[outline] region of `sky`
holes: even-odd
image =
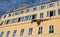
[[[12,12],[14,9],[15,8],[20,8],[18,7],[25,6],[26,5],[31,6],[43,3],[50,2],[54,0],[0,0],[0,17],[4,14]]]

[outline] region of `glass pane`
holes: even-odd
[[[16,34],[17,30],[14,30],[12,37],[16,37]]]
[[[0,37],[2,37],[4,33],[4,31],[2,31],[0,35]]]
[[[40,27],[38,29],[38,34],[42,34],[42,29],[44,28]]]
[[[22,36],[24,32],[24,29],[21,29],[20,36]]]
[[[9,36],[10,31],[7,31],[6,37],[10,37]]]
[[[54,29],[53,25],[50,25],[49,28],[49,33],[54,33]]]
[[[53,16],[57,15],[56,14],[56,11],[54,9],[53,11]]]
[[[60,16],[60,9],[58,9],[58,13]]]
[[[47,11],[47,17],[50,17],[50,11]]]

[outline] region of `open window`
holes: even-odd
[[[20,22],[21,18],[20,19],[19,17],[18,22]]]
[[[33,16],[32,14],[32,19],[36,19],[36,15],[37,16],[35,13]]]
[[[55,16],[56,15],[56,11],[54,10],[50,11],[47,11],[47,17]]]
[[[53,16],[53,11],[50,11],[50,17]]]

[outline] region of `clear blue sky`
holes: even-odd
[[[16,8],[27,5],[30,6],[31,6],[35,5],[45,2],[43,3],[48,2],[53,0],[0,0],[0,17],[4,14],[8,13],[12,11],[13,11],[14,8]]]

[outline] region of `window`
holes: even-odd
[[[28,20],[32,20],[32,16],[30,14],[28,17]]]
[[[14,21],[11,19],[9,21],[8,19],[8,24],[10,24]]]
[[[15,15],[19,15],[20,13],[18,10],[15,14]]]
[[[4,31],[2,31],[0,35],[0,37],[2,37],[4,33]]]
[[[28,35],[32,35],[33,28],[29,28],[29,32]]]
[[[19,23],[21,20],[21,18],[19,18],[18,21]]]
[[[21,14],[25,13],[23,12],[25,11],[21,11]]]
[[[58,13],[60,16],[60,9],[58,9]]]
[[[55,16],[56,15],[56,11],[54,10],[50,11],[47,11],[47,17]]]
[[[12,22],[16,22],[14,23],[18,22],[18,18],[16,18],[12,20],[14,21]]]
[[[47,8],[48,6],[48,8],[53,7],[56,5],[53,3],[49,3],[51,4],[48,4]]]
[[[37,7],[33,8],[33,11],[36,11],[37,9]]]
[[[25,17],[21,17],[21,21],[24,21],[25,19]]]
[[[6,16],[7,15],[4,15],[4,19]]]
[[[47,17],[50,17],[50,13],[51,12],[47,11]]]
[[[8,23],[7,22],[6,19],[3,23],[4,24]]]
[[[37,14],[33,14],[35,15],[32,15],[32,19],[36,19]]]
[[[14,13],[15,12],[11,13],[11,16],[15,15],[14,14]]]
[[[20,36],[23,36],[24,32],[24,29],[21,29]]]
[[[40,18],[43,18],[43,15],[45,14],[41,13],[40,14]]]
[[[10,13],[8,17],[12,16],[11,15]]]
[[[14,30],[12,37],[16,37],[16,34],[17,30]]]
[[[46,5],[44,5],[40,7],[42,8],[40,9],[45,9],[46,7]]]
[[[9,36],[10,31],[7,31],[6,37],[10,37]]]
[[[43,27],[39,27],[38,30],[38,34],[42,34]]]
[[[57,5],[60,6],[60,1],[59,2],[58,0]]]
[[[27,9],[26,12],[29,12],[30,10],[31,9]]]
[[[49,33],[54,33],[54,27],[55,26],[51,25],[49,27]]]
[[[25,21],[28,20],[28,16],[25,16]]]

